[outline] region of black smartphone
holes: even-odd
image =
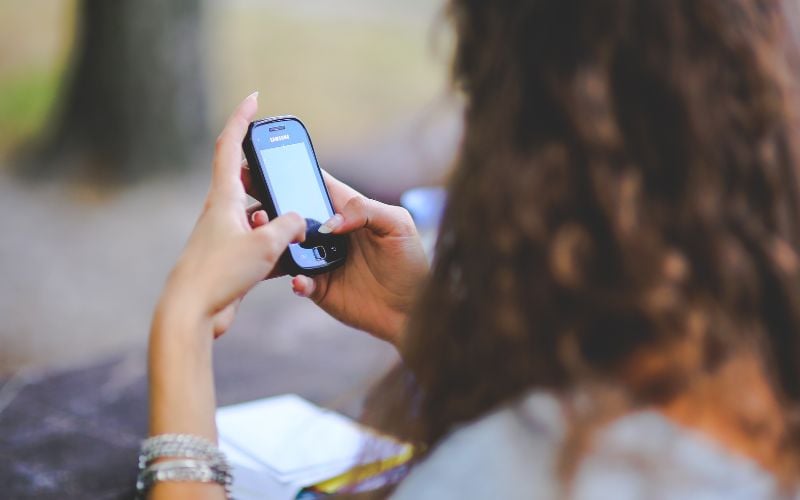
[[[243,148],[255,187],[264,203],[264,208],[271,220],[287,212],[296,212],[307,220],[306,242],[299,244],[291,244],[281,258],[280,265],[282,270],[291,275],[314,275],[330,271],[344,263],[347,256],[347,240],[345,236],[318,233],[317,228],[335,214],[316,156],[310,137],[304,124],[297,117],[285,116],[256,121],[250,124],[243,144]]]

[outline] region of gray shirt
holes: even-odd
[[[455,431],[440,444],[425,461],[418,465],[399,486],[392,498],[396,500],[457,499],[546,499],[567,497],[578,500],[599,499],[711,500],[781,498],[775,478],[752,461],[731,453],[718,444],[698,433],[677,425],[656,411],[642,411],[621,417],[596,434],[594,444],[581,461],[567,492],[557,474],[557,465],[565,436],[564,419],[555,397],[539,393],[527,397],[519,404],[499,410]]]

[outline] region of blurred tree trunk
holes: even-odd
[[[202,0],[80,0],[80,22],[71,71],[67,78],[61,103],[44,150],[46,158],[45,164],[52,174],[104,183],[119,183],[141,179],[158,171],[179,169],[191,164],[207,139],[206,91],[202,44]]]

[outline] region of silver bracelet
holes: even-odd
[[[137,493],[141,499],[157,482],[187,482],[216,483],[221,485],[225,490],[226,498],[230,499],[231,477],[229,473],[217,469],[207,462],[193,459],[184,459],[182,460],[173,460],[152,464],[139,474],[137,482]]]
[[[159,458],[172,457],[204,459],[216,465],[227,467],[227,461],[224,455],[214,443],[202,437],[185,434],[163,434],[145,439],[142,443],[139,459],[139,471],[143,470],[150,463]]]
[[[143,441],[139,458],[139,473],[137,481],[137,490],[138,498],[143,498],[154,484],[163,481],[173,481],[217,483],[225,488],[227,499],[231,498],[232,475],[230,466],[225,456],[214,443],[202,437],[183,434],[165,434],[152,437]],[[173,458],[164,462],[153,463],[156,459]]]

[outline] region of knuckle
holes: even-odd
[[[269,245],[272,239],[272,235],[270,230],[270,226],[265,226],[255,231],[256,244],[262,249],[266,249]]]
[[[205,213],[209,211],[213,205],[212,195],[210,194],[208,195],[204,201],[201,211],[201,213]]]
[[[270,232],[262,230],[260,240],[260,245],[263,258],[271,262],[276,260],[280,255],[280,247]]]
[[[358,195],[350,200],[347,204],[346,208],[349,212],[360,215],[365,215],[368,213],[370,200],[362,195]]]
[[[276,262],[279,258],[282,252],[281,253],[282,248],[273,240],[267,246],[267,250],[265,255],[269,262]]]
[[[353,207],[360,210],[365,210],[369,204],[369,200],[365,196],[359,195],[350,200],[349,204]]]
[[[242,113],[237,113],[233,120],[235,128],[240,131],[246,130],[249,125],[249,121]]]
[[[399,206],[395,206],[395,210],[398,221],[403,222],[410,223],[414,221],[409,211],[405,207]]]
[[[301,231],[301,226],[303,231],[305,230],[306,224],[305,219],[298,214],[293,212],[282,215],[282,218],[275,227],[279,228],[281,233],[291,233],[291,235],[295,235]]]
[[[305,220],[302,216],[295,212],[292,212],[286,215],[288,216],[290,222],[294,225],[296,225],[305,224]]]
[[[214,144],[215,152],[218,153],[222,150],[226,142],[225,137],[225,135],[224,130],[216,139]]]
[[[393,214],[394,223],[397,228],[403,232],[410,234],[416,232],[416,227],[413,218],[408,210],[403,207],[398,206],[394,207]]]

